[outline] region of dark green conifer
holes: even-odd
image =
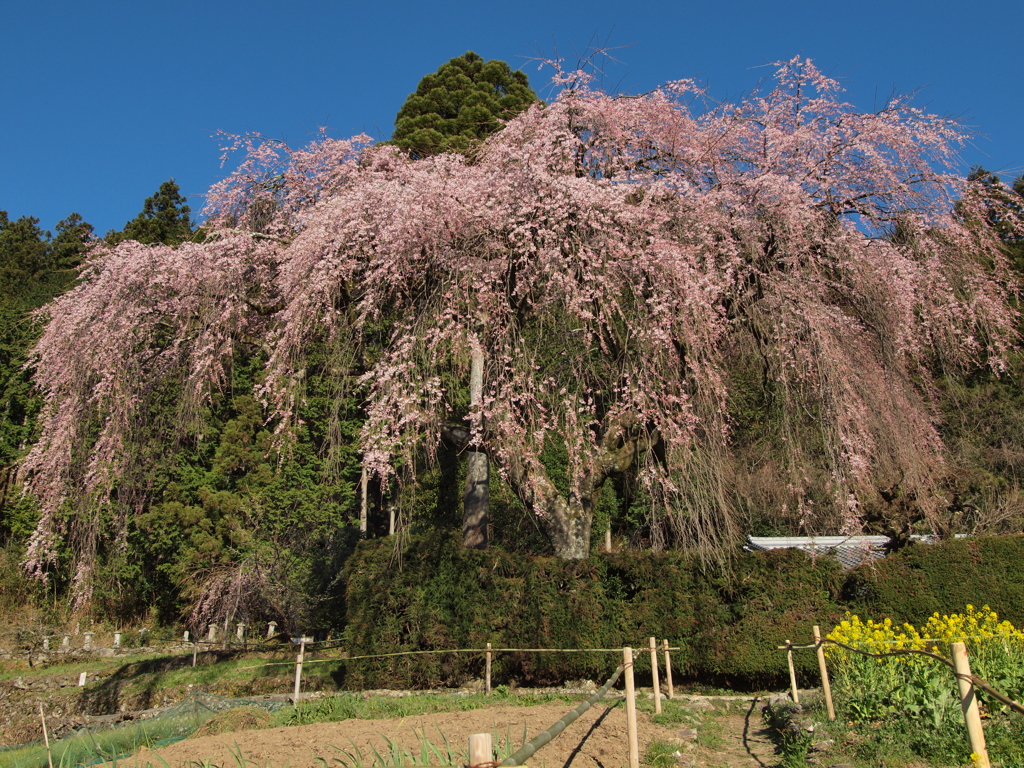
[[[122,232],[109,231],[105,240],[113,244],[126,240],[134,240],[143,244],[163,243],[169,245],[176,245],[191,238],[193,233],[190,217],[190,208],[175,181],[171,179],[162,183],[157,193],[145,199],[143,209],[133,220],[127,222]]]
[[[417,158],[447,152],[470,154],[481,140],[502,127],[502,122],[511,119],[539,100],[530,87],[525,73],[511,70],[508,64],[499,60],[484,61],[482,57],[471,51],[442,65],[436,73],[426,75],[420,82],[415,93],[410,94],[397,116],[392,142]]]

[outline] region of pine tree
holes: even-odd
[[[524,73],[511,70],[508,64],[499,60],[484,61],[482,57],[471,51],[441,66],[436,73],[426,75],[420,82],[415,93],[410,94],[397,116],[392,142],[418,158],[448,152],[470,154],[482,139],[500,129],[505,121],[524,111],[538,100]]]
[[[176,245],[190,239],[193,233],[189,215],[191,210],[175,181],[171,179],[162,183],[157,193],[145,199],[143,209],[133,220],[127,222],[122,232],[110,231],[105,238],[109,243],[114,244],[128,240],[133,240],[146,245],[158,243],[169,245]]]

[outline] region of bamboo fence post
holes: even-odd
[[[294,691],[293,698],[293,704],[297,706],[299,701],[300,693],[302,669],[304,658],[304,651],[307,638],[303,635],[300,639],[300,646],[295,669]]]
[[[825,699],[829,720],[833,722],[836,718],[831,692],[829,676],[821,638],[820,629],[818,625],[814,625],[812,629],[822,684],[822,688]]]
[[[991,768],[979,712],[977,699],[971,678],[971,671],[965,643],[961,642],[953,642],[951,646],[958,687],[961,698],[961,705],[970,742],[972,753],[979,755],[975,764],[980,768]]]
[[[791,641],[787,639],[785,642],[787,647],[787,652],[788,666],[791,684],[792,699],[794,703],[799,703],[799,697],[795,669],[793,653],[791,646]]]
[[[654,700],[655,714],[659,714],[662,712],[659,673],[658,667],[656,638],[650,636],[649,640],[652,674],[652,683],[654,695]]]
[[[663,639],[664,659],[668,698],[670,700],[674,700],[674,692],[668,639]]]
[[[492,733],[483,733],[473,734],[469,736],[468,752],[468,768],[476,768],[480,766],[492,764],[494,756],[493,753],[493,744]]]
[[[486,645],[485,666],[485,695],[490,695],[492,690],[491,681],[492,657],[492,653],[491,651],[492,645],[489,641]]]
[[[636,711],[635,690],[633,667],[633,649],[626,646],[623,650],[626,700],[628,747],[629,751],[629,768],[639,768],[639,754]]]
[[[53,768],[51,748],[49,740],[43,708],[43,703],[39,702],[39,711],[42,724],[42,728],[47,755],[49,768]]]

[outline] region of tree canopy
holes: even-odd
[[[26,519],[24,506],[16,492],[16,463],[35,433],[35,415],[41,403],[31,384],[31,373],[24,369],[28,353],[41,333],[40,325],[32,318],[32,312],[72,285],[77,275],[77,269],[92,238],[92,228],[76,212],[57,224],[55,236],[39,227],[39,219],[27,216],[11,221],[6,212],[0,210],[0,543],[14,530],[23,537],[27,532],[21,529],[27,524],[31,530],[31,514]]]
[[[499,129],[503,123],[526,109],[539,99],[530,87],[525,73],[511,70],[508,64],[499,60],[484,61],[482,57],[471,51],[442,65],[436,73],[426,75],[419,83],[416,91],[409,96],[397,115],[392,143],[419,158],[447,152],[468,153],[486,137]]]
[[[175,181],[171,179],[162,183],[155,194],[145,199],[142,211],[121,230],[108,232],[106,238],[112,245],[126,240],[131,240],[144,244],[160,244],[174,245],[189,239],[193,233],[190,217],[190,208]]]
[[[145,486],[125,487],[138,447],[151,439],[145,414],[173,383],[177,411],[160,428],[183,434],[212,392],[227,383],[239,347],[256,343],[266,357],[256,394],[283,441],[307,397],[311,356],[316,356],[339,397],[365,403],[359,451],[370,474],[400,478],[434,452],[447,425],[471,411],[473,436],[566,559],[587,556],[597,497],[610,477],[629,476],[664,542],[708,552],[732,539],[737,530],[727,488],[737,369],[754,370],[764,397],[780,415],[775,445],[789,471],[786,503],[805,519],[834,530],[858,531],[869,508],[893,499],[924,519],[937,514],[944,453],[934,402],[935,371],[1002,370],[1016,335],[1003,233],[990,223],[993,184],[966,181],[950,170],[964,136],[959,126],[895,98],[876,113],[858,113],[808,60],[780,63],[773,87],[733,103],[699,109],[701,89],[684,80],[639,98],[614,97],[589,88],[579,76],[550,105],[535,104],[483,141],[471,162],[454,153],[414,160],[394,147],[325,138],[299,151],[250,136],[248,160],[211,192],[207,239],[172,247],[123,242],[95,254],[76,288],[47,307],[49,322],[33,358],[46,404],[41,435],[24,465],[44,510],[29,550],[29,565],[42,570],[68,529],[66,509],[73,508],[79,530],[77,586],[86,594],[101,510],[115,508],[124,519],[144,508]],[[465,400],[473,346],[485,351],[482,398],[472,409]],[[812,496],[806,466],[822,470],[824,497]],[[1009,208],[999,225],[1023,232],[1019,212]],[[551,473],[550,451],[564,452],[564,477]]]

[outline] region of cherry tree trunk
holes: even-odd
[[[490,464],[488,454],[472,442],[467,452],[467,461],[464,498],[463,543],[467,548],[488,549],[489,501],[489,484]],[[479,409],[482,397],[484,352],[477,342],[472,346],[471,359],[470,388],[471,418],[476,426],[480,418]]]
[[[575,560],[587,558],[590,554],[592,515],[585,510],[582,505],[563,503],[557,504],[555,509],[540,518],[543,527],[554,549],[556,556],[564,559]]]

